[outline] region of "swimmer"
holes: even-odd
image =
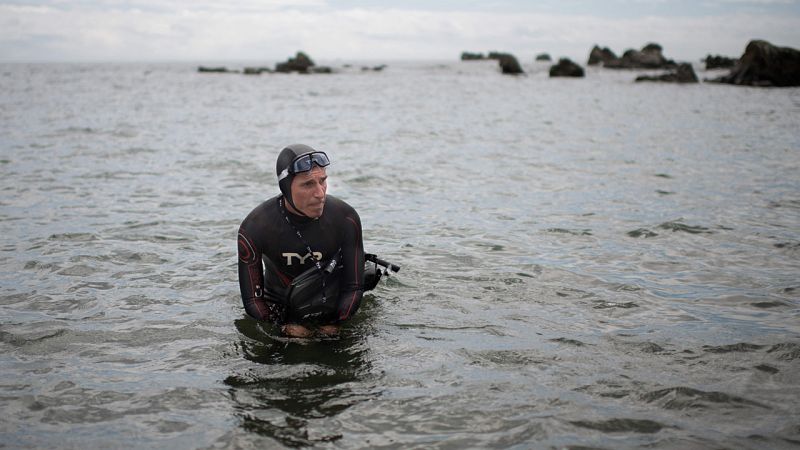
[[[246,313],[257,320],[270,322],[280,325],[283,333],[290,337],[311,337],[316,332],[325,336],[336,336],[342,323],[352,318],[359,308],[363,296],[365,259],[360,218],[355,209],[342,200],[327,194],[327,166],[331,163],[326,153],[302,144],[286,146],[277,156],[276,173],[281,193],[261,203],[242,222],[238,234],[238,268],[241,296]]]

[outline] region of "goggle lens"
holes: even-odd
[[[325,167],[330,164],[330,160],[324,152],[315,152],[309,154],[303,155],[296,159],[292,164],[292,169],[291,173],[293,174],[310,171],[315,163],[320,167]]]

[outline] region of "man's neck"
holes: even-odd
[[[283,199],[283,203],[287,211],[292,214],[301,217],[307,217],[307,216],[299,212],[291,203],[292,202],[287,201],[287,199],[284,195]]]
[[[319,219],[317,218],[311,217],[301,212],[297,209],[289,202],[287,201],[285,196],[283,196],[283,203],[286,210],[296,218],[295,220],[299,220],[302,224],[306,221],[313,221]]]

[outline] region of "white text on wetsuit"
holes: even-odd
[[[307,253],[304,257],[297,253],[282,253],[282,256],[286,258],[286,265],[289,266],[293,265],[293,259],[297,258],[302,266],[305,262],[312,254]],[[313,252],[314,258],[321,261],[322,259],[322,252]]]

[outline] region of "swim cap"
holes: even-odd
[[[284,197],[295,210],[299,211],[294,204],[291,193],[291,184],[295,174],[290,173],[281,179],[281,174],[284,170],[288,171],[289,167],[296,158],[305,154],[316,152],[312,147],[302,144],[293,144],[284,148],[280,153],[277,159],[276,166],[276,174],[279,178],[279,187]]]

